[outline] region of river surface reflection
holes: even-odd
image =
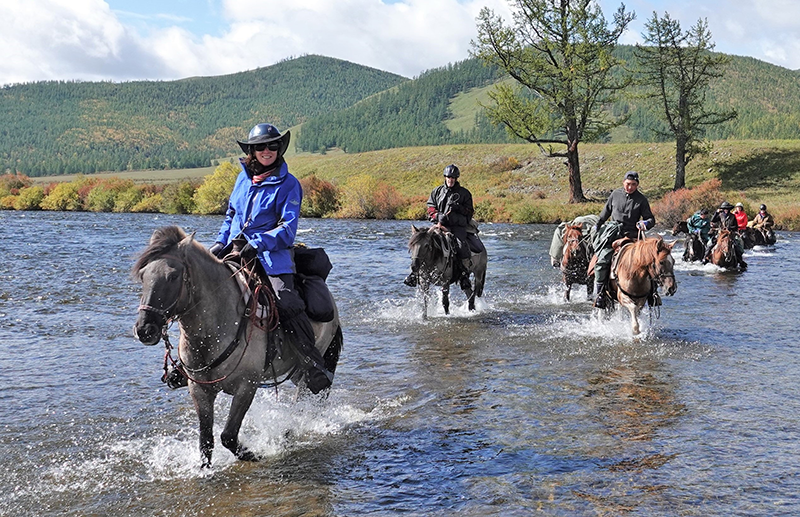
[[[425,320],[414,291],[402,284],[410,262],[405,246],[411,230],[408,221],[301,220],[301,241],[326,248],[334,265],[329,279],[344,325],[345,346],[332,393],[328,401],[292,403],[292,390],[261,390],[244,424],[241,439],[265,458],[257,464],[240,463],[218,446],[211,472],[199,470],[196,417],[187,390],[170,391],[159,381],[163,347],[145,347],[131,337],[140,288],[129,279],[130,266],[156,227],[176,223],[210,246],[221,221],[215,217],[121,214],[0,212],[3,240],[0,255],[0,514],[5,515],[454,515],[528,515],[539,509],[546,515],[799,515],[800,402],[797,325],[800,235],[781,231],[776,247],[746,252],[749,270],[741,274],[681,262],[682,247],[675,246],[678,292],[664,301],[659,319],[643,316],[644,337],[633,340],[627,314],[598,319],[579,288],[567,303],[547,255],[553,225],[483,224],[480,230],[489,253],[486,294],[470,314],[460,292],[451,291],[452,314],[446,317],[436,305]],[[217,412],[226,411],[230,398],[220,397]]]

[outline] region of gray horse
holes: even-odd
[[[432,226],[428,229],[419,229],[412,225],[412,234],[408,246],[412,261],[411,266],[412,273],[416,273],[418,280],[418,289],[423,299],[423,317],[427,317],[427,310],[429,298],[429,288],[431,284],[442,287],[442,301],[445,314],[449,314],[449,285],[459,280],[454,273],[454,268],[456,259],[456,236],[437,225]],[[480,253],[472,253],[470,275],[474,277],[474,284],[470,281],[470,287],[463,290],[467,297],[469,310],[475,310],[475,297],[482,297],[485,281],[488,257],[485,250]]]
[[[132,274],[143,286],[138,318],[134,327],[134,334],[144,345],[155,345],[161,338],[169,321],[176,320],[180,323],[180,339],[178,355],[188,378],[188,385],[199,419],[202,465],[210,468],[214,444],[213,427],[215,398],[220,391],[233,396],[227,422],[220,437],[223,445],[240,460],[255,461],[258,457],[240,443],[238,437],[241,424],[258,388],[266,384],[275,385],[290,379],[302,388],[298,352],[278,327],[276,312],[270,307],[256,312],[230,269],[179,228],[170,226],[156,230],[133,268]],[[334,319],[326,324],[312,321],[317,347],[324,356],[326,369],[334,373],[343,342],[338,314],[334,311]],[[260,312],[271,316],[260,318],[255,315]]]

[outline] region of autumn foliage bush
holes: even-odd
[[[721,190],[722,182],[717,177],[706,181],[692,189],[683,188],[668,193],[652,205],[652,210],[657,222],[665,227],[672,227],[675,223],[685,220],[699,209],[706,208],[713,212],[724,200],[724,194]]]
[[[339,193],[337,188],[330,182],[320,179],[313,174],[299,180],[303,190],[303,201],[301,205],[301,215],[304,217],[323,217],[328,216],[336,212],[340,208]]]

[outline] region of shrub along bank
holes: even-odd
[[[291,156],[289,169],[301,180],[304,190],[303,216],[312,217],[423,219],[425,202],[432,189],[442,182],[442,169],[452,162],[462,169],[461,183],[472,191],[478,221],[529,223],[553,223],[590,213],[598,213],[611,190],[620,186],[625,171],[637,170],[641,177],[640,189],[650,198],[657,220],[663,227],[685,218],[702,206],[713,209],[723,200],[743,203],[749,216],[754,216],[760,203],[766,203],[782,229],[800,230],[800,141],[719,141],[687,166],[688,189],[672,192],[674,177],[673,144],[583,144],[580,152],[584,192],[593,202],[568,205],[568,187],[563,161],[543,157],[534,146],[522,144],[466,145],[402,148],[356,154],[335,153]],[[206,168],[192,178],[191,171],[183,171],[183,178],[165,184],[157,171],[141,171],[119,176],[74,176],[63,182],[54,177],[33,179],[17,175],[0,176],[0,208],[20,210],[63,210],[223,214],[239,167],[225,161],[210,174]]]

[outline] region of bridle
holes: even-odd
[[[162,332],[168,325],[171,321],[180,319],[181,314],[193,307],[192,298],[192,292],[185,287],[189,284],[189,275],[188,266],[180,260],[182,269],[182,279],[179,292],[174,301],[167,307],[162,309],[148,304],[142,303],[138,306],[138,311],[143,311],[155,314],[158,316],[161,322]],[[173,312],[177,306],[185,291],[187,291],[189,299],[184,310],[177,312]]]

